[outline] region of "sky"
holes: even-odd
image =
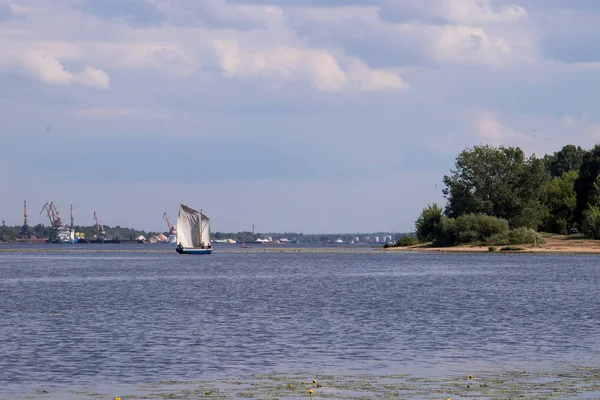
[[[28,200],[29,225],[48,222],[39,212],[46,202],[54,201],[64,216],[72,203],[76,224],[92,225],[95,210],[102,224],[166,231],[165,210],[174,223],[180,202],[205,211],[211,218],[211,231],[234,232],[254,229],[258,232],[411,232],[422,209],[434,201],[444,205],[442,177],[450,171],[459,152],[479,144],[518,146],[539,157],[573,143],[590,149],[600,138],[600,50],[600,1],[587,0],[231,0],[0,0],[0,218],[10,225],[22,224],[22,200]]]

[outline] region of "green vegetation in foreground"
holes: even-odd
[[[416,230],[415,235],[420,242],[432,242],[433,246],[439,247],[472,244],[495,246],[506,246],[544,243],[544,239],[537,231],[566,235],[573,232],[581,232],[586,239],[600,239],[600,143],[589,151],[569,144],[553,154],[538,158],[534,155],[529,157],[518,147],[494,147],[488,145],[465,149],[457,156],[454,168],[443,178],[444,188],[442,192],[447,201],[443,209],[436,202],[425,207],[415,223]],[[397,246],[411,245],[406,241],[399,242]]]
[[[541,399],[592,398],[600,398],[600,369],[574,366],[559,372],[511,372],[488,373],[473,371],[473,375],[444,378],[422,378],[409,375],[344,375],[340,376],[297,374],[254,375],[245,379],[228,379],[192,382],[188,381],[165,381],[138,387],[130,393],[101,393],[77,391],[78,398],[87,399],[97,398],[146,399],[160,400],[167,399],[277,399],[281,400],[300,399],[333,399],[363,399],[372,398],[389,399],[410,398],[437,399],[454,398]],[[42,392],[23,393],[26,398],[37,399],[47,398],[54,395],[49,389]]]

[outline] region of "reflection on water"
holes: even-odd
[[[477,368],[550,368],[556,363],[597,364],[600,359],[597,345],[600,339],[599,296],[600,273],[595,256],[386,254],[379,252],[311,254],[216,252],[211,256],[181,256],[174,253],[0,253],[0,383],[15,388],[31,385],[54,385],[71,387],[109,382],[126,385],[170,379],[197,379],[258,373],[314,371],[324,373],[459,373]]]

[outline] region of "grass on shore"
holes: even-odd
[[[114,398],[119,397],[124,400],[141,399],[159,400],[170,399],[277,399],[281,400],[302,399],[391,399],[408,398],[421,399],[470,398],[566,399],[585,395],[600,398],[600,369],[574,366],[570,366],[559,372],[540,372],[512,371],[489,373],[478,371],[462,376],[430,378],[415,377],[411,375],[347,375],[333,376],[325,375],[291,374],[254,375],[244,379],[227,379],[192,382],[188,381],[163,381],[137,387],[129,393],[102,393],[81,390],[70,392],[82,399]],[[27,394],[25,398],[40,399],[59,394],[48,390],[41,392]]]

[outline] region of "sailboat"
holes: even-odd
[[[181,203],[179,211],[177,225],[177,243],[176,251],[180,254],[212,254],[212,246],[210,238],[210,219],[201,211],[199,212]]]

